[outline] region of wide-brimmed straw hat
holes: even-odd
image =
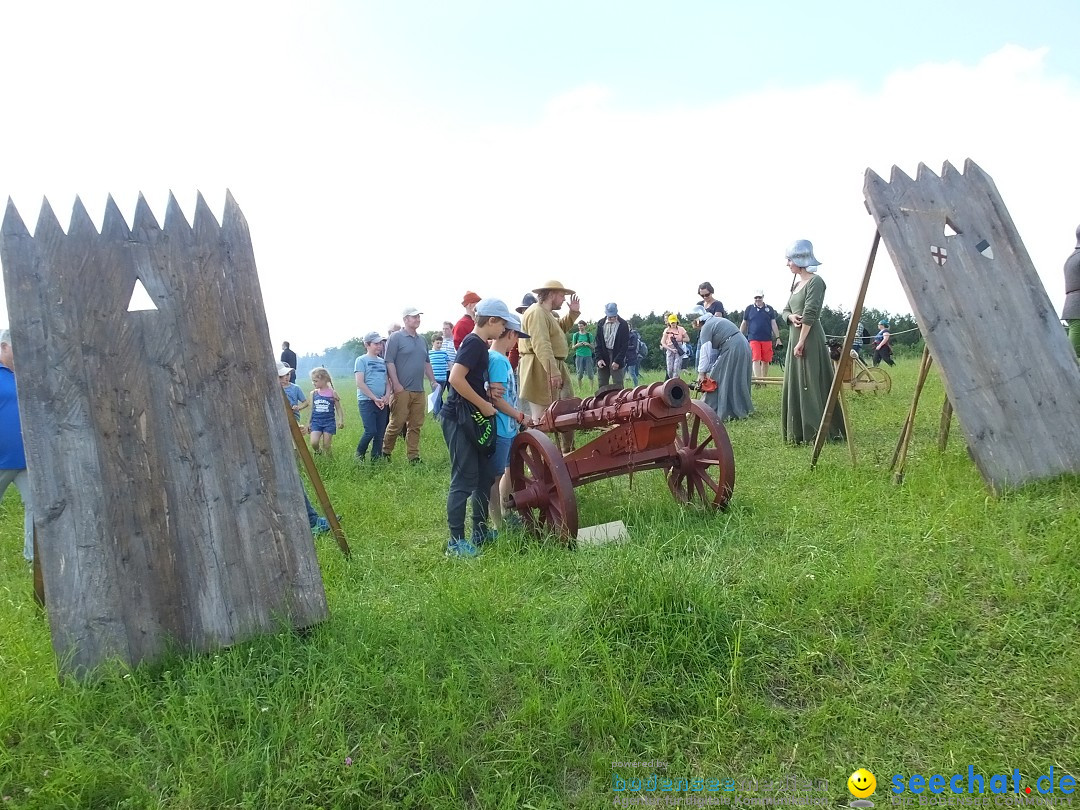
[[[544,291],[556,291],[561,292],[567,295],[574,295],[575,291],[567,288],[558,281],[556,280],[550,280],[538,287],[533,289],[533,292],[538,294]]]

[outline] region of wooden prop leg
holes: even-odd
[[[938,446],[939,452],[944,452],[946,449],[950,431],[953,411],[951,403],[946,395],[943,405],[939,424],[938,441]]]
[[[853,344],[858,323],[881,237],[880,232],[876,231],[865,269],[863,278],[841,351],[841,357],[849,356]],[[831,423],[836,404],[840,397],[840,388],[843,383],[842,374],[838,371],[834,371],[834,376],[826,402],[825,408],[815,441],[811,461],[811,468],[815,467],[822,448],[827,436],[827,428]],[[850,434],[845,417],[845,430]]]
[[[33,582],[34,598],[38,605],[44,607],[45,605],[45,599],[43,579],[43,574],[37,540],[36,525],[33,529]]]
[[[889,469],[895,469],[894,482],[898,484],[903,481],[907,455],[918,405],[922,390],[930,368],[932,364],[932,358],[927,346],[922,356],[917,383],[909,413],[902,429],[901,435]]]
[[[346,557],[350,557],[351,551],[340,525],[306,442],[287,399],[283,393],[283,399],[295,447],[301,458],[334,536],[341,550]]]
[[[856,466],[856,455],[852,432],[851,424],[847,414],[846,403],[842,388],[841,388],[838,399],[844,424],[847,443],[851,460],[852,466]]]

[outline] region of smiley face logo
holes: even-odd
[[[859,799],[865,799],[873,794],[876,789],[876,779],[870,771],[864,768],[860,768],[851,774],[847,782],[847,786],[851,794]]]

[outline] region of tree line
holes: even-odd
[[[894,352],[902,356],[919,353],[922,346],[922,337],[914,317],[909,314],[894,314],[887,311],[870,308],[863,310],[861,320],[870,336],[876,334],[878,320],[889,320]],[[366,351],[361,338],[355,337],[336,347],[327,348],[321,353],[301,356],[298,360],[299,372],[304,375],[315,366],[325,366],[335,378],[351,375],[355,359]],[[650,351],[640,364],[643,370],[659,370],[665,368],[665,359],[659,345],[668,314],[651,312],[644,316],[635,314],[626,319],[637,330]],[[820,315],[820,322],[826,335],[842,337],[846,332],[851,312],[824,306]],[[681,313],[675,313],[696,345],[698,334]],[[744,309],[727,313],[728,319],[741,326]],[[423,332],[429,346],[434,336],[440,332]],[[786,340],[786,328],[781,324],[781,336]],[[595,333],[596,323],[590,323],[590,332]]]

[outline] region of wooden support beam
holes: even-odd
[[[950,431],[953,409],[948,396],[946,396],[943,403],[941,415],[939,423],[938,440],[938,447],[940,453],[946,450]]]
[[[853,346],[857,327],[881,238],[880,233],[876,230],[856,301],[841,350],[841,357],[847,356]],[[811,461],[811,468],[815,467],[822,448],[827,437],[827,428],[831,423],[835,407],[840,397],[840,388],[843,383],[842,374],[835,372],[815,441]],[[845,432],[849,432],[849,427],[844,416]]]
[[[903,426],[900,438],[889,469],[895,469],[894,478],[894,483],[900,484],[903,480],[907,454],[913,429],[918,404],[925,381],[932,363],[932,358],[928,347],[924,347],[924,351],[921,360],[917,384],[907,418]]]
[[[33,530],[33,587],[34,599],[39,606],[45,607],[45,599],[43,575],[41,564],[41,559],[38,550],[37,533],[36,526]]]
[[[334,536],[343,554],[347,557],[351,556],[351,551],[328,496],[311,454],[310,450],[287,398],[282,391],[283,401],[295,447],[301,459]]]
[[[851,460],[852,466],[856,466],[856,455],[853,438],[853,432],[851,424],[848,418],[846,404],[842,387],[839,394],[839,403],[845,427],[845,434]]]

